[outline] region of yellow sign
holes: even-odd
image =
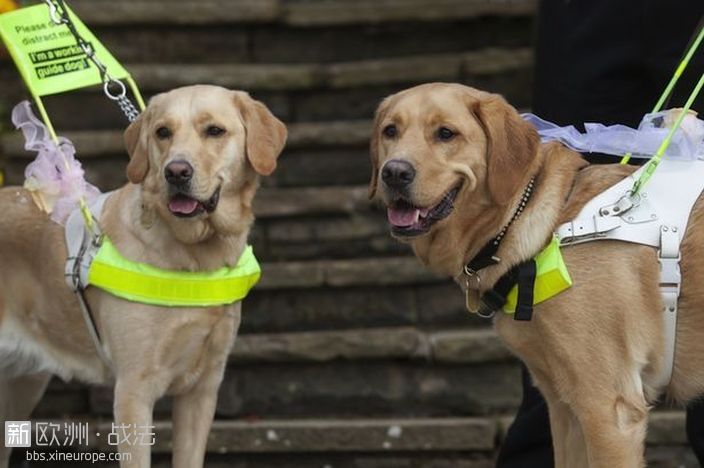
[[[85,87],[102,84],[100,73],[87,57],[84,51],[77,45],[76,40],[67,26],[63,24],[57,25],[51,19],[47,5],[41,4],[8,12],[0,15],[0,36],[8,49],[31,93],[36,96],[43,96],[60,93]],[[105,65],[111,77],[118,79],[127,79],[130,75],[96,38],[72,11],[66,6],[67,12],[80,35],[92,46],[98,59]]]

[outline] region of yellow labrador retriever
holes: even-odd
[[[379,197],[387,207],[392,235],[411,245],[418,258],[431,269],[458,280],[466,263],[507,226],[497,254],[502,261],[481,271],[481,284],[469,293],[471,297],[489,289],[512,267],[536,255],[548,242],[557,226],[574,218],[588,200],[631,173],[632,168],[619,165],[589,166],[579,155],[556,143],[540,144],[537,134],[502,97],[460,85],[435,83],[409,89],[385,99],[377,111],[371,145],[373,171],[369,195]],[[663,391],[673,400],[684,402],[704,392],[704,289],[700,285],[704,278],[704,204],[696,202],[681,249],[682,289],[679,302],[676,355],[671,383],[666,389],[654,382],[663,365],[663,311],[659,288],[659,269],[655,248],[615,241],[580,244],[562,250],[575,286],[536,307],[532,321],[518,321],[500,312],[493,321],[499,336],[525,363],[548,403],[557,468],[634,468],[644,466],[644,443],[649,407]],[[532,179],[533,192],[520,216],[511,221]]]
[[[2,420],[26,420],[40,398],[52,373],[99,384],[115,380],[114,416],[117,424],[150,426],[154,401],[166,394],[173,395],[173,466],[183,468],[202,466],[219,387],[240,320],[240,303],[212,308],[166,308],[128,302],[91,287],[87,295],[115,373],[114,377],[98,357],[74,295],[64,283],[65,246],[63,229],[32,204],[30,195],[18,186],[0,189],[0,414]],[[126,172],[130,181],[107,200],[99,225],[125,258],[171,270],[202,271],[235,265],[244,249],[253,218],[252,201],[258,186],[258,176],[272,173],[287,136],[286,127],[262,104],[244,93],[203,85],[181,88],[154,97],[145,112],[125,131],[125,142],[131,158]],[[120,466],[150,467],[150,445],[122,443],[118,451],[129,454]],[[0,448],[0,466],[8,466],[9,449]]]

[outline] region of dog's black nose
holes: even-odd
[[[406,161],[394,159],[387,162],[383,167],[381,176],[383,181],[388,187],[396,189],[404,189],[414,180],[416,172],[413,166]]]
[[[193,168],[187,161],[181,160],[177,160],[169,163],[165,168],[164,174],[167,181],[170,184],[179,186],[188,183],[191,179],[193,175]]]

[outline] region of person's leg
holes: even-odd
[[[574,125],[580,128],[584,122],[617,123],[635,125],[648,106],[649,99],[642,99],[645,84],[637,80],[643,71],[639,66],[638,47],[633,45],[633,31],[637,31],[640,15],[634,13],[640,6],[640,0],[573,0],[569,2],[562,0],[541,0],[537,21],[536,60],[532,111],[539,116],[560,125]],[[527,370],[523,368],[523,400],[515,419],[508,432],[497,461],[497,468],[552,468],[554,464],[552,442],[547,405],[540,393],[531,383]],[[619,161],[618,157],[592,154],[585,157],[592,163],[609,163]]]
[[[547,405],[537,388],[533,386],[527,370],[523,365],[522,371],[523,399],[519,409],[502,445],[497,462],[497,468],[552,468],[554,464],[552,443]]]
[[[700,466],[704,467],[704,399],[700,399],[689,404],[687,408],[687,412],[686,427],[688,440],[699,462]]]

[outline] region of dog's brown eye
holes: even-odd
[[[163,140],[169,138],[172,134],[170,130],[166,127],[161,126],[157,129],[155,133],[157,137],[161,140]]]
[[[450,129],[446,127],[440,127],[437,132],[437,136],[440,140],[444,141],[448,141],[452,139],[456,134],[455,132]]]
[[[396,137],[397,133],[397,128],[395,125],[391,124],[385,127],[382,131],[383,135],[388,138],[392,138]]]
[[[208,136],[211,136],[216,137],[221,135],[225,133],[225,129],[219,127],[217,126],[211,125],[207,127],[206,132]]]

